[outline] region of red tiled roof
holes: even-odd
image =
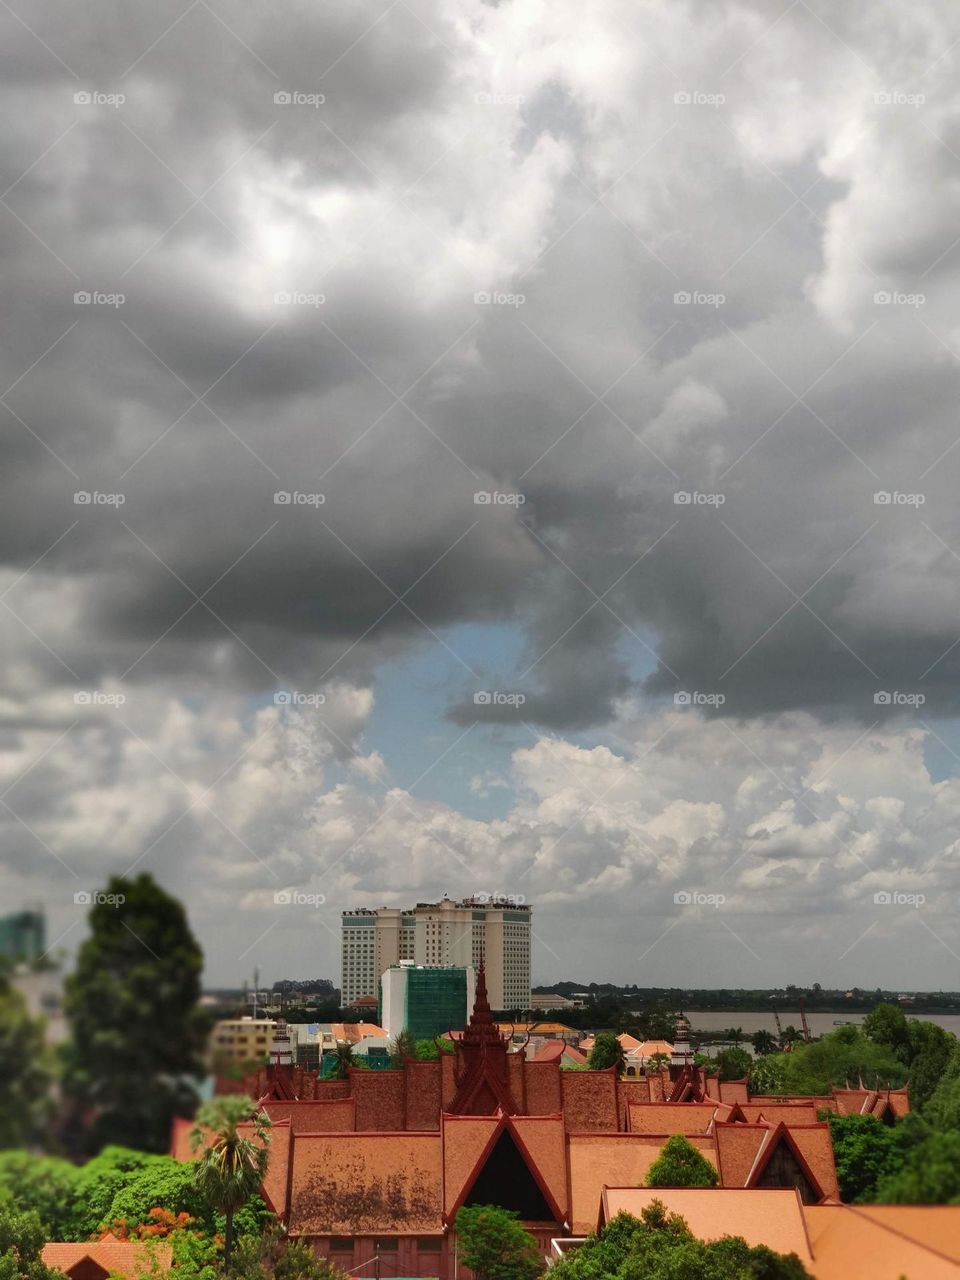
[[[292,1191],[289,1230],[295,1235],[439,1234],[443,1228],[443,1191],[442,1144],[440,1132],[431,1134],[395,1132],[342,1135],[299,1135],[294,1139],[292,1158]]]
[[[706,1103],[632,1103],[628,1105],[630,1131],[662,1135],[707,1133],[714,1120],[719,1105],[711,1101]]]
[[[168,1270],[172,1262],[172,1246],[159,1243],[149,1246],[141,1242],[130,1242],[110,1239],[96,1242],[63,1243],[55,1242],[45,1244],[41,1253],[43,1264],[67,1274],[87,1257],[108,1272],[135,1280],[142,1273],[151,1269],[151,1258],[161,1270]]]
[[[655,1200],[665,1203],[670,1211],[683,1217],[692,1232],[701,1240],[716,1240],[728,1235],[741,1237],[751,1246],[764,1245],[780,1253],[795,1253],[808,1268],[813,1260],[804,1217],[804,1208],[795,1189],[756,1189],[751,1191],[718,1189],[657,1189],[622,1187],[603,1187],[600,1215],[602,1223],[608,1223],[620,1212],[637,1216]]]

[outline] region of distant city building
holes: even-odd
[[[535,991],[531,993],[530,1004],[531,1009],[543,1012],[556,1011],[583,1007],[583,1000],[570,999],[561,995],[549,993],[541,993]]]
[[[461,1030],[466,1026],[473,1008],[475,992],[475,970],[471,967],[416,966],[408,960],[386,970],[381,977],[380,1016],[378,1020],[391,1042],[404,1030],[417,1039],[431,1039],[450,1030]]]
[[[0,959],[13,964],[32,964],[39,960],[46,952],[46,939],[45,918],[42,911],[34,910],[24,910],[19,912],[0,917]]]
[[[266,1060],[273,1048],[273,1034],[277,1023],[273,1019],[246,1017],[215,1022],[209,1041],[210,1055],[214,1063],[224,1064],[229,1062],[246,1063]]]
[[[531,906],[502,897],[478,896],[455,901],[446,897],[437,903],[420,903],[409,909],[386,908],[349,910],[342,913],[342,1000],[346,1006],[363,996],[376,996],[381,973],[407,959],[421,966],[460,966],[477,968],[483,959],[491,1007],[500,1010],[528,1010],[530,1005]]]

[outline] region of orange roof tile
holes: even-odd
[[[960,1268],[956,1260],[956,1243],[960,1236],[960,1206],[857,1206],[834,1204],[803,1207],[816,1261],[811,1270],[817,1280],[898,1280],[906,1275],[911,1280],[958,1280]]]
[[[356,1103],[354,1098],[338,1098],[340,1099],[290,1101],[284,1100],[267,1100],[262,1106],[274,1124],[289,1119],[293,1132],[300,1133],[341,1132],[354,1130]]]
[[[682,1216],[693,1233],[702,1240],[716,1240],[728,1235],[741,1237],[751,1246],[763,1244],[780,1253],[795,1253],[808,1268],[813,1260],[805,1223],[803,1206],[795,1190],[685,1189],[617,1188],[603,1187],[601,1211],[603,1221],[608,1222],[620,1212],[628,1213],[636,1217],[654,1200],[659,1200],[672,1212]]]
[[[633,1132],[665,1135],[680,1134],[705,1134],[713,1122],[717,1108],[716,1103],[662,1103],[641,1102],[628,1104],[629,1130]]]
[[[293,1140],[290,1232],[295,1235],[438,1234],[443,1228],[443,1194],[442,1143],[440,1133],[393,1132],[344,1135],[296,1135]]]
[[[151,1258],[163,1270],[168,1270],[172,1262],[172,1249],[170,1245],[160,1244],[149,1246],[141,1242],[130,1242],[111,1239],[97,1242],[59,1243],[46,1243],[42,1250],[42,1261],[49,1267],[67,1273],[85,1258],[89,1258],[109,1272],[135,1280],[138,1275],[151,1269]]]
[[[738,1104],[746,1121],[752,1123],[761,1122],[776,1123],[782,1120],[789,1125],[798,1124],[817,1124],[817,1107],[813,1105],[768,1102],[762,1105],[752,1104]]]
[[[825,1197],[839,1197],[839,1190],[832,1144],[828,1124],[823,1122],[806,1125],[788,1125],[784,1128],[796,1145]]]
[[[444,1176],[444,1215],[448,1217],[452,1215],[455,1205],[459,1202],[467,1182],[500,1127],[498,1117],[461,1117],[444,1114],[442,1121]]]
[[[714,1136],[717,1156],[716,1161],[721,1177],[722,1185],[727,1188],[745,1187],[761,1147],[770,1134],[769,1126],[756,1124],[745,1124],[741,1122],[725,1123],[721,1122],[714,1125]]]
[[[565,1136],[562,1115],[540,1117],[518,1116],[511,1117],[510,1123],[527,1152],[550,1196],[560,1210],[561,1221],[568,1218],[566,1150]]]

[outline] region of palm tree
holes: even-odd
[[[349,1070],[358,1065],[353,1052],[353,1047],[349,1042],[339,1041],[334,1054],[335,1064],[331,1078],[342,1080],[348,1079]]]
[[[395,1069],[402,1069],[405,1059],[410,1058],[414,1060],[417,1056],[417,1047],[416,1042],[411,1032],[403,1029],[395,1038],[391,1046],[391,1066]]]
[[[214,1210],[225,1214],[224,1268],[229,1269],[232,1251],[234,1214],[258,1191],[266,1172],[270,1120],[249,1097],[238,1095],[229,1095],[212,1099],[200,1108],[191,1135],[191,1144],[194,1151],[205,1148],[193,1171],[196,1188]],[[253,1131],[249,1137],[240,1131],[240,1125],[252,1123]]]

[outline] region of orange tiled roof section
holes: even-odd
[[[444,1115],[443,1121],[444,1201],[444,1215],[449,1218],[462,1195],[465,1186],[483,1155],[500,1129],[500,1123],[497,1117],[465,1117]]]
[[[615,1070],[611,1067],[608,1071],[560,1072],[562,1111],[566,1127],[571,1132],[592,1132],[600,1130],[617,1131],[619,1127],[617,1095],[617,1082]]]
[[[281,1121],[289,1120],[293,1133],[344,1132],[356,1130],[355,1116],[356,1104],[355,1098],[346,1097],[338,1099],[293,1101],[281,1100],[268,1100],[262,1105],[274,1125]]]
[[[764,1121],[771,1123],[777,1123],[782,1120],[788,1124],[817,1124],[817,1106],[786,1102],[780,1103],[769,1102],[761,1105],[754,1103],[739,1104],[740,1111],[747,1122],[754,1123]]]
[[[716,1124],[714,1134],[716,1145],[716,1162],[720,1173],[722,1185],[726,1187],[745,1188],[762,1145],[770,1132],[769,1126],[765,1125],[734,1122]]]
[[[713,1102],[681,1104],[640,1102],[628,1104],[628,1127],[630,1132],[657,1134],[704,1134],[708,1132],[721,1105]]]
[[[556,1115],[542,1117],[516,1116],[511,1119],[512,1126],[560,1212],[561,1220],[565,1220],[569,1213],[567,1186],[566,1145],[562,1116]]]
[[[836,1204],[803,1207],[815,1259],[811,1270],[817,1280],[889,1280],[907,1276],[912,1280],[957,1280],[960,1270],[956,1257],[956,1241],[960,1236],[960,1207],[868,1206],[861,1207]],[[942,1225],[934,1227],[937,1218]]]
[[[45,1244],[42,1251],[42,1261],[48,1266],[67,1274],[83,1260],[89,1258],[110,1273],[136,1280],[137,1276],[151,1269],[151,1258],[161,1270],[168,1270],[172,1262],[172,1249],[170,1245],[156,1244],[149,1247],[142,1243],[108,1239],[96,1242],[62,1243],[57,1242]]]
[[[805,1125],[781,1125],[780,1130],[798,1149],[803,1161],[813,1175],[822,1197],[839,1198],[839,1190],[832,1146],[828,1124],[824,1122]]]
[[[397,1132],[342,1135],[301,1135],[295,1140],[292,1157],[292,1188],[289,1228],[293,1235],[439,1234],[443,1227],[443,1189],[442,1140],[439,1132],[432,1134]]]
[[[683,1217],[694,1234],[702,1240],[719,1239],[726,1235],[741,1236],[750,1247],[763,1244],[779,1253],[796,1253],[806,1267],[813,1261],[801,1200],[795,1190],[759,1189],[750,1191],[715,1189],[706,1194],[701,1190],[604,1187],[601,1196],[600,1221],[608,1224],[619,1212],[628,1213],[636,1217],[655,1200],[665,1203],[671,1212]]]
[[[662,1135],[628,1134],[571,1134],[568,1138],[568,1154],[571,1208],[571,1226],[574,1234],[583,1234],[595,1229],[601,1190],[615,1176],[617,1181],[638,1186],[645,1184],[650,1166],[658,1157],[665,1139]],[[711,1136],[693,1135],[687,1139],[712,1163],[716,1164],[714,1140]]]

